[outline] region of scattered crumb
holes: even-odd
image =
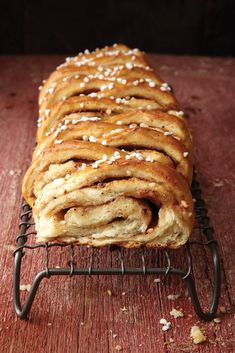
[[[122,350],[122,346],[120,345],[116,345],[115,348],[115,350],[120,351]]]
[[[177,300],[180,296],[180,294],[170,294],[166,297],[170,300]]]
[[[62,268],[59,266],[55,266],[55,268],[60,269],[58,268]]]
[[[111,290],[107,290],[107,292],[108,296],[112,296],[112,291]]]
[[[224,181],[219,179],[215,179],[212,183],[215,188],[219,188],[224,186]]]
[[[113,338],[116,338],[117,336],[117,334],[113,334]]]
[[[122,296],[126,295],[126,292],[122,292],[121,294]]]
[[[180,205],[180,206],[184,208],[188,208],[188,205],[186,201],[185,200],[181,200]]]
[[[221,323],[221,319],[218,317],[217,317],[212,320],[216,323]]]
[[[84,322],[81,322],[80,325],[83,326],[84,324]]]
[[[176,319],[180,317],[183,317],[184,315],[181,311],[174,308],[170,311],[170,315],[174,317]]]
[[[162,318],[162,320],[161,318],[159,322],[162,326],[163,324],[162,330],[165,331],[169,330],[171,326],[171,323],[166,320],[167,319]]]
[[[128,309],[124,306],[125,307],[120,308],[121,311],[126,312],[127,310]]]
[[[171,325],[169,322],[168,324],[163,326],[162,329],[162,331],[168,331],[170,329]]]
[[[161,318],[159,322],[161,322],[159,323],[164,325],[167,324],[167,320],[163,318]]]
[[[51,326],[53,324],[49,322],[47,325],[47,326]]]
[[[9,172],[9,175],[14,176],[12,175],[20,176],[22,171],[20,170],[22,169],[18,169],[14,170],[10,170]]]
[[[161,282],[160,278],[156,278],[155,280],[154,278],[154,283],[160,283]]]
[[[199,344],[205,342],[207,338],[198,326],[193,326],[191,329],[190,337],[193,339],[193,343],[195,344]]]
[[[28,291],[29,292],[31,288],[31,284],[24,284],[20,285],[20,290],[23,291]]]
[[[220,306],[220,308],[219,308],[221,313],[226,313],[226,309],[225,306]]]

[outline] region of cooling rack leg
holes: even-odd
[[[22,319],[26,319],[28,314],[30,310],[37,292],[39,286],[42,279],[46,277],[47,277],[47,273],[45,270],[38,273],[35,278],[26,299],[23,305],[21,304],[20,293],[20,287],[21,261],[23,254],[22,252],[18,252],[15,256],[14,263],[13,285],[13,294],[14,308],[16,313],[18,317]]]
[[[213,295],[213,298],[211,304],[210,309],[208,312],[204,312],[199,301],[195,286],[194,280],[192,276],[190,275],[187,279],[188,288],[189,290],[189,294],[191,298],[191,301],[195,311],[199,318],[205,321],[210,321],[215,317],[218,305],[218,301],[215,299],[215,295]]]
[[[202,309],[197,293],[194,277],[191,273],[187,276],[186,275],[185,279],[187,282],[188,287],[190,296],[191,297],[191,301],[196,313],[199,317],[201,319],[205,321],[211,321],[215,317],[219,302],[221,285],[221,281],[220,262],[216,246],[217,245],[213,244],[212,245],[211,249],[213,257],[214,275],[214,280],[213,291],[210,306],[209,311],[205,312]]]

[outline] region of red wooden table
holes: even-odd
[[[57,64],[62,62],[63,56],[4,56],[0,58],[0,149],[1,153],[0,186],[0,210],[1,214],[0,231],[0,311],[0,352],[5,353],[17,352],[90,353],[111,353],[119,350],[126,353],[175,352],[231,353],[235,351],[234,326],[234,277],[235,271],[234,242],[235,196],[234,192],[235,180],[234,168],[235,124],[235,59],[229,59],[156,55],[149,55],[151,64],[168,83],[172,84],[185,112],[188,116],[195,143],[195,162],[204,197],[206,201],[219,244],[222,263],[222,291],[219,311],[220,323],[199,321],[193,310],[185,287],[179,279],[173,278],[164,284],[155,282],[153,275],[146,278],[142,276],[124,277],[92,277],[54,278],[42,281],[28,321],[18,320],[13,310],[12,295],[12,278],[13,260],[12,253],[18,228],[21,199],[21,179],[30,161],[35,138],[37,111],[37,88],[41,82]],[[43,268],[44,257],[39,255],[36,260],[28,255],[23,284],[31,283],[26,274],[33,275],[38,268]],[[199,325],[207,335],[207,342],[195,346],[190,338],[190,329],[195,324]],[[169,331],[163,332],[159,321],[162,317],[171,321],[172,326]],[[182,310],[184,317],[175,319],[169,315],[173,307]],[[199,264],[203,276],[207,271],[208,264],[206,259],[201,259]],[[199,291],[204,294],[202,300],[207,297],[207,286],[202,280],[199,284]],[[180,294],[180,298],[173,301],[166,298],[170,294]],[[106,259],[101,256],[100,263]]]

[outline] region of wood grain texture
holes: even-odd
[[[194,313],[184,285],[179,279],[170,277],[164,284],[154,283],[154,276],[120,277],[116,276],[110,277],[51,278],[42,282],[28,321],[22,321],[16,318],[12,302],[12,253],[18,228],[21,197],[20,187],[23,174],[29,164],[35,139],[37,112],[37,87],[55,66],[63,60],[63,56],[6,56],[0,58],[0,154],[0,210],[2,217],[0,224],[0,311],[0,345],[2,353],[34,352],[73,353],[116,353],[119,344],[125,353],[174,352],[230,353],[235,351],[234,330],[234,314],[235,296],[234,277],[235,271],[234,250],[235,186],[234,163],[235,124],[234,120],[235,102],[235,59],[228,59],[197,57],[180,57],[157,55],[150,55],[150,63],[168,83],[172,84],[184,110],[188,115],[195,142],[195,159],[199,178],[219,244],[223,268],[222,296],[220,306],[225,306],[226,314],[220,314],[221,324],[200,322]],[[198,290],[202,295],[204,306],[208,301],[211,284],[207,257],[202,255],[197,262]],[[44,268],[43,255],[40,251],[33,257],[27,252],[25,256],[25,271],[22,283],[26,284],[30,283],[36,270]],[[193,345],[190,336],[190,328],[196,324],[203,328],[207,335],[207,342],[199,346]],[[166,318],[172,322],[172,328],[164,334],[158,321],[162,318]],[[53,264],[66,263],[66,256],[59,250],[51,259]],[[173,307],[182,309],[185,317],[176,319],[172,318],[169,313]],[[151,250],[148,255],[148,262],[163,264],[164,260],[161,256],[155,259]],[[106,261],[106,253],[99,250],[95,260],[100,264]],[[83,263],[87,261],[85,248],[79,254],[77,261]],[[168,300],[166,295],[181,293],[181,297],[175,301]],[[128,257],[128,261],[138,261],[135,249]],[[109,261],[116,262],[114,253]],[[112,296],[108,295],[107,290],[112,291]]]

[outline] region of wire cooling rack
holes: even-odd
[[[87,248],[75,245],[70,245],[53,242],[44,244],[35,244],[34,240],[36,235],[30,206],[25,203],[22,206],[22,213],[20,217],[19,234],[16,239],[16,247],[14,255],[13,292],[14,306],[17,316],[22,319],[27,318],[35,298],[37,291],[42,279],[54,276],[101,275],[161,275],[165,278],[171,275],[177,275],[187,283],[188,289],[192,304],[197,315],[202,319],[206,321],[210,321],[215,317],[219,302],[221,282],[220,265],[217,243],[214,237],[214,231],[210,224],[210,220],[208,216],[205,204],[201,197],[201,193],[200,186],[194,174],[192,185],[192,193],[194,198],[196,215],[196,224],[192,237],[184,246],[177,250],[171,250],[159,249],[153,250],[145,248],[138,249],[138,259],[139,265],[131,266],[126,263],[126,257],[132,258],[133,253],[133,249],[124,249],[118,246],[110,246],[108,252],[116,257],[115,266],[109,266],[109,260],[105,266],[99,266],[95,265],[97,256],[96,251],[104,251],[103,249]],[[199,259],[192,255],[197,252],[199,247],[205,257],[206,255],[208,264],[210,259],[212,276],[210,280],[213,289],[211,295],[209,307],[208,311],[202,309],[199,299],[196,283],[196,278],[194,268]],[[33,257],[31,261],[37,261],[39,256],[44,256],[45,267],[36,274],[29,291],[22,305],[21,298],[20,284],[22,279],[23,265],[23,257],[26,251]],[[65,266],[50,266],[50,259],[58,248],[68,256]],[[85,251],[87,261],[79,266],[77,264],[77,252]],[[148,261],[150,256],[156,259],[160,257],[164,259],[164,265],[148,265]],[[176,258],[184,259],[183,261],[185,266],[180,266],[172,265]],[[37,249],[43,250],[41,254],[34,254]],[[83,257],[78,257],[82,261]],[[125,255],[129,252],[128,256]]]

